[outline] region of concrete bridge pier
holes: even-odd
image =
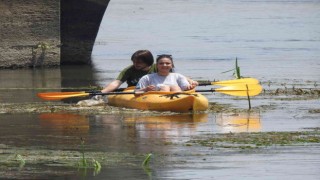
[[[109,2],[109,0],[69,0],[61,0],[61,60],[61,65],[70,64],[91,64],[91,55],[95,40],[104,14]]]
[[[42,67],[58,66],[68,64],[72,65],[83,64],[91,64],[91,54],[96,36],[98,32],[102,18],[110,0],[30,0],[26,1],[20,0],[0,0],[0,68],[19,68]]]

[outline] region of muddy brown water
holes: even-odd
[[[308,135],[308,132],[318,132],[320,125],[320,113],[319,89],[320,79],[319,2],[315,1],[232,1],[182,1],[153,1],[144,0],[133,3],[127,0],[111,1],[94,47],[92,66],[64,66],[60,68],[36,69],[0,70],[0,179],[244,179],[320,179],[320,156],[319,135]],[[259,79],[265,91],[251,99],[252,110],[247,112],[248,102],[246,98],[230,96],[220,93],[205,93],[212,105],[208,111],[200,113],[179,114],[167,112],[150,112],[117,108],[108,106],[90,107],[79,107],[74,105],[79,99],[71,99],[55,102],[44,101],[35,96],[39,92],[66,91],[75,91],[103,86],[114,78],[122,68],[128,65],[131,54],[138,49],[150,49],[154,55],[164,53],[173,54],[176,70],[196,80],[225,80],[234,78],[233,71],[222,73],[233,69],[236,57],[243,75]],[[299,136],[311,136],[311,141],[298,141],[293,137],[287,142],[251,148],[258,142],[241,145],[229,142],[210,146],[188,142],[222,135],[248,133],[260,133],[261,139],[269,132],[277,132],[280,138],[288,132],[301,132],[306,134]],[[148,166],[141,165],[148,153],[153,153]],[[88,168],[82,167],[83,153],[87,162]],[[218,88],[206,86],[198,89]],[[95,161],[101,165],[101,169],[97,168]]]

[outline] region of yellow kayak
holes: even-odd
[[[130,94],[108,95],[108,104],[113,106],[131,108],[143,110],[167,111],[179,112],[198,111],[203,111],[208,109],[208,99],[200,93],[195,92],[195,90],[189,90],[191,91],[175,92],[169,92],[151,91],[138,95],[134,94]],[[133,92],[132,88],[128,88],[123,91],[126,92]]]

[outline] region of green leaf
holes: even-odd
[[[142,166],[143,166],[146,167],[144,166],[149,166],[150,158],[151,160],[152,153],[149,153],[146,157],[142,164]]]

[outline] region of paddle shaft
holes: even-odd
[[[244,96],[248,95],[249,92],[253,90],[247,89],[231,89],[217,88],[219,89],[215,89],[199,90],[195,90],[195,92],[220,92],[228,94],[232,93],[231,94],[231,95],[235,93],[240,96]],[[137,95],[144,94],[144,92],[139,92],[131,91],[129,92],[109,92],[105,93],[99,92],[90,92],[86,94],[89,95],[94,96],[97,95],[118,95],[133,94]],[[260,87],[260,85],[256,85],[254,86]],[[239,94],[236,93],[241,93],[241,95]],[[180,93],[180,92],[176,92],[176,93]],[[185,93],[183,92],[181,92],[181,93]]]
[[[197,90],[194,92],[218,92],[230,95],[237,96],[254,96],[259,94],[263,90],[262,89],[261,85],[257,84],[237,84],[239,85],[230,86],[226,86],[219,88],[215,89],[203,90]],[[134,94],[138,95],[140,94],[144,94],[144,92],[127,91],[121,92],[110,92],[106,93],[98,92],[87,92],[83,91],[81,92],[60,92],[38,93],[38,96],[43,99],[48,100],[59,100],[67,98],[75,97],[79,97],[99,95],[117,95]],[[174,93],[180,93],[178,92],[171,92]]]
[[[116,92],[109,92],[105,93],[99,92],[88,93],[88,94],[93,96],[96,95],[117,95],[132,94],[141,94],[143,93],[133,92],[135,91],[127,92],[120,92],[114,91]]]
[[[97,95],[117,95],[132,94],[138,95],[140,94],[144,94],[144,92],[110,92],[106,93],[92,92],[87,94],[92,96]],[[219,90],[214,89],[209,89],[205,90],[195,90],[195,92],[216,92],[220,90],[218,89]],[[248,91],[246,90],[234,90],[235,91]],[[175,92],[178,93],[185,93],[183,92]],[[232,90],[228,90],[228,91],[232,91]]]

